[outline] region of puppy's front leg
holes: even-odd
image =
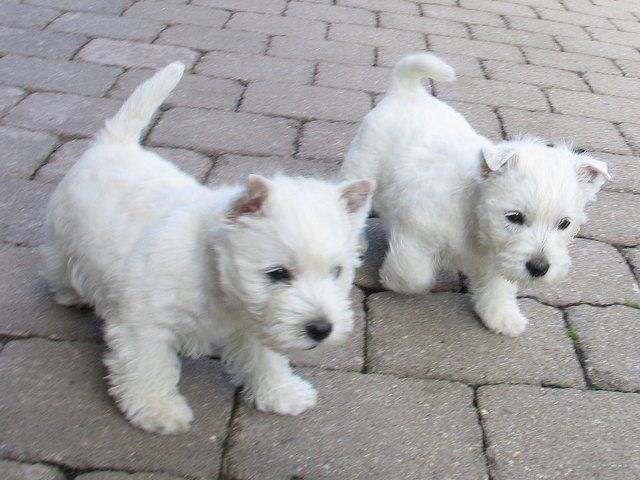
[[[254,403],[258,410],[288,415],[297,415],[315,406],[317,399],[317,392],[311,384],[292,372],[288,359],[284,356],[266,347],[256,338],[251,334],[243,334],[232,340],[224,349],[223,359],[237,383],[244,385],[244,395],[247,400]]]
[[[527,318],[521,313],[517,301],[517,286],[494,272],[486,272],[482,275],[472,276],[471,283],[475,311],[489,329],[495,332],[511,336],[517,336],[524,332],[528,323]]]

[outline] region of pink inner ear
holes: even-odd
[[[257,212],[261,209],[263,201],[263,197],[261,197],[251,199],[244,203],[238,206],[236,210],[236,214],[239,215],[248,214]]]

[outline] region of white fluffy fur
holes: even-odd
[[[441,80],[453,80],[456,76],[450,67],[432,54],[420,53],[403,58],[395,67],[390,91],[377,107],[366,116],[345,160],[342,173],[344,178],[372,178],[378,183],[372,206],[389,225],[390,247],[380,272],[382,283],[392,290],[404,293],[415,293],[430,289],[441,264],[452,263],[469,277],[476,311],[490,330],[509,335],[517,335],[524,331],[528,321],[520,311],[516,302],[517,283],[535,280],[525,267],[527,262],[537,259],[546,260],[550,267],[541,279],[552,281],[566,274],[569,266],[568,245],[585,220],[584,207],[594,196],[608,176],[606,164],[585,154],[576,154],[566,147],[550,148],[538,140],[527,138],[496,144],[476,133],[464,118],[450,107],[427,93],[419,80],[426,76]],[[525,222],[521,225],[510,222],[504,214],[514,211],[524,214]],[[557,227],[565,217],[571,222],[565,230]]]
[[[110,392],[130,422],[149,431],[172,433],[187,430],[194,414],[177,388],[180,374],[179,353],[192,356],[210,354],[215,345],[223,348],[223,359],[236,382],[244,384],[245,394],[260,410],[296,415],[316,404],[316,392],[310,384],[292,373],[284,352],[315,347],[319,342],[306,335],[305,325],[315,319],[326,319],[333,327],[325,343],[341,341],[352,329],[353,317],[348,295],[358,261],[358,238],[370,206],[371,182],[363,181],[335,185],[318,180],[278,176],[270,180],[251,175],[246,187],[236,185],[209,190],[168,162],[139,145],[140,132],[182,76],[183,66],[174,62],[138,88],[59,185],[48,207],[47,243],[43,250],[46,275],[58,303],[65,305],[90,304],[105,321],[106,359]],[[282,265],[293,273],[290,282],[274,282],[265,272]]]

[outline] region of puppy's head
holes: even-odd
[[[373,183],[366,180],[347,182],[337,185],[319,180],[279,176],[269,180],[252,174],[248,180],[244,191],[231,205],[223,219],[224,254],[220,254],[221,280],[226,293],[234,297],[252,317],[261,340],[271,348],[281,351],[313,348],[322,342],[333,343],[341,340],[353,329],[353,314],[349,299],[349,293],[359,259],[357,250],[359,233],[364,226],[371,202]]]
[[[606,163],[595,159],[587,154],[577,154],[567,146],[549,147],[533,138],[509,142],[505,142],[482,150],[482,177],[479,200],[476,208],[480,241],[491,250],[497,270],[505,277],[516,282],[540,280],[551,282],[566,274],[570,264],[568,249],[570,242],[586,219],[584,211],[587,202],[595,199],[595,195],[609,176]]]

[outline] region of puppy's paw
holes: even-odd
[[[518,336],[524,332],[528,324],[528,319],[517,309],[502,309],[489,313],[479,314],[485,325],[491,330],[497,333],[506,335],[512,337]]]
[[[194,418],[194,414],[184,398],[180,395],[172,395],[174,396],[152,397],[148,397],[141,403],[141,407],[133,411],[130,409],[124,413],[132,424],[146,431],[164,434],[174,434],[184,432],[188,430]]]
[[[288,381],[274,388],[261,387],[257,389],[255,396],[255,405],[258,410],[265,412],[272,412],[285,415],[291,415],[295,416],[315,406],[317,401],[317,392],[313,386],[305,380],[293,374]]]

